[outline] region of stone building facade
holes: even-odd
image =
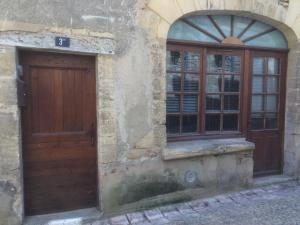
[[[287,76],[285,108],[283,174],[296,178],[300,177],[300,154],[299,145],[300,119],[298,110],[300,102],[300,65],[300,48],[299,44],[300,34],[300,2],[296,0],[285,1],[271,0],[131,0],[46,1],[27,1],[12,0],[0,2],[0,175],[0,224],[21,224],[25,216],[24,209],[23,157],[21,115],[21,109],[18,104],[16,80],[19,72],[19,52],[23,50],[93,56],[96,60],[97,129],[98,204],[99,211],[109,214],[138,209],[210,195],[251,186],[253,181],[253,156],[254,144],[242,138],[199,140],[189,144],[185,142],[167,143],[166,124],[166,51],[168,32],[172,24],[180,18],[189,15],[242,15],[269,24],[282,32],[287,40],[289,49],[287,65]],[[71,41],[71,47],[57,47],[54,40],[58,36],[69,37]]]

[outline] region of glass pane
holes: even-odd
[[[268,74],[274,75],[275,73],[276,75],[279,74],[279,59],[275,58],[268,58]]]
[[[263,91],[263,77],[261,77],[253,76],[252,85],[252,93],[262,93]]]
[[[217,37],[221,39],[223,39],[223,37],[220,33],[215,27],[212,22],[211,22],[207,16],[190,16],[188,19],[188,20],[205,30]]]
[[[204,42],[217,43],[218,41],[208,36],[202,32],[194,28],[183,21],[179,19],[172,25],[169,31],[168,35],[168,39],[183,40],[197,41]],[[279,48],[289,48],[285,37],[279,30],[275,30],[266,34],[245,42],[246,45]],[[191,16],[185,19],[197,26],[201,28],[222,40],[223,37],[208,18],[207,16]],[[218,25],[225,35],[227,37],[231,36],[231,15],[216,15],[211,17]],[[272,27],[271,26],[257,21],[242,35],[241,39],[242,41],[248,38],[268,30]],[[251,19],[244,17],[234,16],[234,25],[233,36],[237,37],[250,23]]]
[[[267,92],[269,93],[273,93],[278,92],[278,79],[277,77],[269,76],[267,82]]]
[[[187,74],[184,77],[184,91],[198,91],[199,89],[199,75]]]
[[[166,84],[167,86],[166,88],[168,92],[173,92],[182,90],[181,89],[181,78],[180,74],[172,73],[167,73],[167,80]]]
[[[234,19],[234,36],[236,37],[249,25],[252,20],[249,18],[245,17],[235,16]]]
[[[178,95],[174,95],[168,94],[167,97],[166,106],[168,114],[169,113],[175,113],[180,111],[180,96]]]
[[[181,65],[182,59],[181,55],[179,51],[167,51],[167,70],[172,71],[180,71],[181,69]]]
[[[267,113],[266,116],[266,129],[273,129],[277,128],[277,118],[276,114],[271,113]]]
[[[239,109],[239,96],[237,95],[224,95],[224,110],[229,111],[235,111]]]
[[[220,95],[207,95],[206,98],[206,111],[220,111],[221,101]]]
[[[288,47],[288,45],[286,39],[280,31],[276,30],[272,32],[271,32],[259,37],[252,40],[246,42],[245,44],[251,46],[258,46],[276,48],[282,48],[287,49]]]
[[[224,78],[224,92],[239,92],[240,77],[239,76],[229,75],[225,75]]]
[[[223,56],[221,55],[208,55],[207,58],[207,71],[211,73],[221,73],[222,71],[222,64]]]
[[[275,95],[268,95],[270,96],[266,96],[266,111],[275,112],[277,111],[277,96]]]
[[[183,102],[183,111],[186,112],[197,112],[198,110],[198,96],[196,95],[184,95]]]
[[[226,115],[227,114],[223,115],[223,130],[226,131],[237,131],[238,129],[238,115],[234,114]]]
[[[180,121],[179,116],[175,115],[167,115],[166,120],[166,124],[167,132],[168,134],[172,134],[179,133],[180,125]]]
[[[253,60],[253,64],[252,68],[253,74],[260,75],[262,75],[264,72],[264,58],[260,57],[255,57]]]
[[[220,115],[206,115],[205,126],[205,130],[208,131],[219,131],[220,129]]]
[[[227,73],[240,73],[241,63],[241,61],[240,56],[225,56],[224,61],[224,72]]]
[[[251,121],[250,123],[251,129],[256,129],[254,130],[260,129],[264,129],[264,121],[263,114],[252,114],[251,117]]]
[[[251,111],[254,112],[258,112],[263,111],[263,99],[262,95],[253,95],[252,98],[252,106]]]
[[[272,28],[271,26],[264,23],[262,23],[258,21],[256,21],[243,35],[241,38],[243,40],[245,39],[253,36],[268,30],[268,29]]]
[[[186,40],[197,41],[206,42],[217,43],[217,41],[216,40],[197,30],[187,24],[181,20],[179,20],[173,24],[170,29],[168,35],[168,39]]]
[[[189,133],[196,132],[197,130],[197,124],[198,120],[197,119],[197,115],[184,115],[182,118],[182,133]]]
[[[231,26],[231,17],[228,15],[215,15],[217,16],[212,16],[215,21],[221,29],[226,36],[228,37],[230,36],[231,28],[230,30]]]
[[[207,75],[206,78],[206,93],[217,93],[222,91],[222,81],[221,76],[217,75]]]
[[[200,53],[194,52],[186,52],[184,56],[184,70],[187,71],[198,72],[200,68]]]

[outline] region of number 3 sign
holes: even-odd
[[[64,37],[55,37],[55,46],[62,47],[70,47],[70,38]]]

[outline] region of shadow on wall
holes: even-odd
[[[122,178],[110,191],[108,203],[105,208],[108,213],[111,213],[123,211],[127,211],[133,209],[143,209],[150,208],[154,206],[177,203],[179,202],[191,200],[195,194],[197,195],[205,190],[205,184],[201,180],[197,171],[188,169],[181,171],[174,170],[170,168],[166,168],[162,173],[155,171],[149,171],[145,174],[127,175]]]

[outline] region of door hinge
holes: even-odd
[[[18,106],[23,107],[27,106],[26,105],[26,86],[24,81],[23,72],[23,67],[20,65],[18,65],[17,68],[17,88],[18,102]]]

